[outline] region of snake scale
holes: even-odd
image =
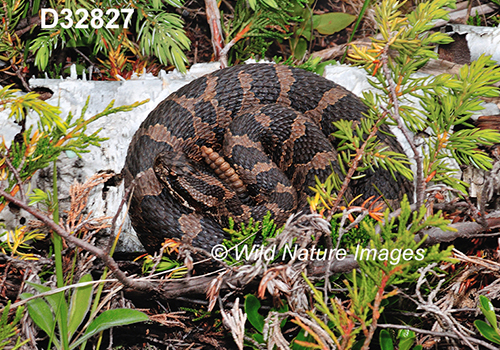
[[[193,246],[209,249],[226,237],[223,228],[231,215],[238,222],[245,222],[251,216],[259,221],[269,210],[278,224],[283,224],[291,213],[306,208],[306,197],[312,193],[308,187],[314,185],[316,176],[323,182],[332,170],[341,173],[337,164],[336,141],[330,135],[335,131],[332,121],[343,119],[358,121],[367,108],[355,95],[329,80],[310,72],[282,65],[262,64],[248,64],[223,69],[194,80],[169,96],[156,107],[143,122],[130,143],[123,173],[126,188],[135,180],[130,209],[131,223],[148,253],[159,249],[166,238],[176,238]],[[411,184],[399,175],[395,180],[388,171],[380,169],[353,184],[347,195],[363,194],[365,198],[376,193],[375,186],[382,190],[387,199],[399,199],[406,193],[411,193]],[[378,132],[380,139],[393,150],[402,152],[394,138]]]

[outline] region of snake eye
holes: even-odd
[[[155,157],[153,168],[157,176],[162,177],[175,175],[171,168],[171,164],[169,164],[169,158],[170,160],[169,154],[163,152],[159,154]]]

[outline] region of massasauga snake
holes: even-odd
[[[291,213],[306,208],[306,197],[311,194],[309,187],[315,184],[315,175],[323,182],[332,170],[340,172],[337,164],[336,141],[330,136],[335,130],[332,122],[340,119],[359,120],[366,109],[363,103],[353,94],[332,82],[313,73],[283,65],[261,64],[249,64],[222,69],[195,80],[172,94],[154,109],[140,127],[130,144],[123,174],[126,187],[135,179],[135,184],[130,210],[132,224],[149,253],[159,249],[165,238],[177,238],[196,247],[208,249],[221,242],[225,235],[223,228],[231,216],[237,222],[246,221],[251,215],[258,221],[270,210],[278,225],[283,224]],[[375,187],[382,190],[386,199],[399,199],[411,190],[411,185],[399,175],[394,179],[387,171],[380,169],[353,183],[347,196],[363,194],[364,198],[377,193]],[[401,153],[401,149],[394,139],[379,132],[378,136],[386,145]]]

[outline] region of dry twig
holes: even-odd
[[[239,307],[239,298],[236,298],[233,307],[227,314],[221,306],[221,312],[224,324],[231,332],[234,340],[237,345],[239,350],[243,350],[245,333],[245,324],[247,317],[247,315],[243,313]]]
[[[408,330],[412,331],[416,333],[429,335],[433,336],[437,338],[451,338],[459,340],[463,339],[456,334],[451,332],[442,332],[425,330],[414,327],[407,325],[383,324],[379,324],[378,327],[380,328],[384,328],[399,329]],[[498,350],[498,348],[482,340],[471,337],[465,336],[465,337],[470,343],[474,343],[482,346],[488,349],[494,350]]]
[[[437,295],[440,291],[442,285],[445,281],[444,276],[439,276],[433,269],[438,265],[434,263],[419,269],[420,275],[417,282],[416,289],[417,300],[416,300],[418,308],[423,310],[427,313],[431,313],[436,318],[437,322],[441,328],[449,330],[453,334],[454,334],[470,348],[475,349],[471,342],[471,338],[465,334],[471,334],[471,331],[465,327],[453,317],[452,313],[447,309],[440,308],[434,301]],[[427,273],[431,273],[440,279],[437,286],[429,294],[426,301],[420,291],[423,285],[428,283],[426,277]]]
[[[133,279],[127,276],[118,266],[115,260],[111,257],[103,250],[87,242],[72,235],[62,227],[58,225],[46,214],[38,210],[31,207],[26,203],[20,200],[3,190],[0,190],[0,196],[2,196],[8,201],[16,205],[25,210],[49,227],[54,232],[63,238],[68,242],[88,251],[102,260],[119,281],[126,286],[138,290],[153,291],[155,288],[150,282],[142,280]]]

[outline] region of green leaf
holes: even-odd
[[[67,337],[68,315],[68,305],[63,292],[57,292],[59,293],[44,296],[54,313],[58,325],[61,338],[61,342],[65,345],[68,341]],[[49,287],[34,283],[26,282],[41,293],[47,292],[52,289]],[[55,341],[54,337],[52,340]]]
[[[303,30],[298,31],[301,37],[302,37],[307,41],[311,41],[313,38],[312,34],[311,25],[310,21],[308,21],[302,29]]]
[[[35,65],[41,69],[41,70],[45,69],[48,63],[49,56],[51,53],[47,47],[42,45],[36,54],[35,59]]]
[[[74,349],[82,343],[98,333],[111,327],[127,325],[139,322],[149,321],[149,319],[147,315],[137,310],[129,309],[114,309],[105,311],[92,322],[87,329],[84,335],[75,342],[71,344],[70,349]]]
[[[92,298],[93,285],[87,285],[89,286],[80,287],[76,288],[72,295],[70,305],[69,314],[68,337],[70,339],[82,322],[88,312]],[[88,282],[92,281],[92,276],[89,274],[85,274],[87,275],[82,276],[79,282]]]
[[[325,67],[331,64],[333,64],[337,61],[331,60],[326,61],[322,62],[317,65],[315,70],[313,71],[317,74],[321,76],[323,76]]]
[[[498,332],[498,329],[496,316],[493,305],[492,304],[488,298],[482,295],[481,294],[479,298],[480,300],[480,308],[482,312],[492,327]]]
[[[483,336],[484,337],[490,341],[497,344],[500,344],[500,335],[496,332],[494,328],[490,326],[485,322],[481,320],[477,320],[473,322],[475,323],[474,324],[479,331]]]
[[[184,23],[182,19],[179,15],[172,13],[164,12],[159,14],[149,13],[148,12],[142,23],[138,22],[139,29],[138,36],[138,42],[143,54],[150,55],[155,55],[164,65],[168,62],[173,63],[179,71],[183,72],[187,71],[185,65],[188,61],[182,49],[188,50],[190,46],[190,40],[185,34],[183,27]]]
[[[29,205],[31,206],[35,204],[40,202],[49,200],[50,196],[47,193],[40,189],[36,188],[33,191],[33,193],[29,195],[29,199],[30,199]]]
[[[264,324],[264,318],[258,311],[261,306],[260,302],[254,295],[250,294],[245,297],[244,310],[248,317],[249,322],[251,323],[253,327],[261,333],[263,332]]]
[[[296,45],[293,51],[293,55],[295,59],[299,60],[303,58],[306,52],[308,44],[307,42],[303,37],[299,37]]]
[[[173,0],[167,0],[167,4],[168,3],[173,6],[178,7],[182,7],[183,3],[183,1]],[[159,1],[155,8],[160,9],[162,5],[161,1],[160,3]]]
[[[75,64],[77,73],[78,76],[82,75],[82,74],[86,68],[87,67],[79,64]],[[68,74],[70,74],[71,70],[71,67],[67,67],[69,68],[64,69],[63,73]],[[80,45],[78,46],[82,46],[84,45]]]
[[[290,14],[293,16],[299,16],[299,17],[303,18],[305,17],[308,10],[306,9],[304,9],[304,4],[300,2],[294,2],[290,10]]]
[[[255,11],[256,7],[256,0],[248,0],[249,6],[250,4],[251,9]]]
[[[380,345],[380,346],[382,350],[394,350],[394,348],[391,335],[390,334],[386,329],[381,330],[379,337]]]
[[[402,329],[398,331],[398,338],[400,339],[399,344],[398,350],[409,350],[413,344],[415,340],[416,337],[414,332],[406,329]]]
[[[47,334],[56,347],[57,349],[61,349],[61,344],[54,335],[55,333],[55,324],[56,320],[52,311],[48,303],[44,299],[40,298],[38,298],[28,301],[27,306],[29,315],[35,324]],[[34,295],[30,293],[24,293],[20,296],[22,300],[23,299],[31,298]]]
[[[278,6],[276,2],[274,1],[276,0],[262,0],[265,4],[275,9],[278,9]]]
[[[352,23],[357,17],[346,13],[335,13],[327,13],[313,16],[313,28],[317,30],[320,34],[329,35],[333,34],[340,31],[344,29]]]
[[[53,332],[55,319],[54,318],[52,311],[46,301],[41,298],[37,298],[32,300],[28,301],[27,306],[28,311],[30,316],[37,326],[49,335]],[[24,293],[20,296],[22,300],[29,298],[34,295],[30,293]]]
[[[257,342],[260,344],[264,344],[265,343],[263,335],[259,333],[254,333],[253,335],[252,333],[252,338]]]

